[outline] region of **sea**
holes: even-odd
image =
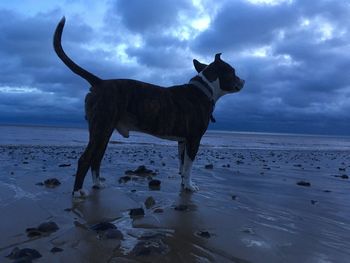
[[[201,146],[211,147],[239,149],[285,150],[335,150],[346,151],[350,150],[350,136],[337,136],[315,135],[265,133],[243,132],[221,131],[208,130],[202,139]],[[25,145],[54,146],[85,146],[88,141],[88,129],[80,128],[50,127],[28,126],[0,126],[0,145]],[[146,134],[131,131],[130,138],[124,138],[115,131],[109,143],[112,144],[150,144],[176,146],[176,142],[157,138]]]

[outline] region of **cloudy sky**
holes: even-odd
[[[102,78],[133,78],[165,86],[186,83],[196,73],[192,65],[193,57],[207,64],[212,61],[215,53],[222,52],[222,58],[236,68],[236,74],[247,81],[242,92],[224,97],[218,101],[214,115],[218,121],[210,128],[257,132],[287,132],[350,135],[350,2],[330,0],[234,0],[219,1],[199,0],[64,0],[12,0],[0,2],[0,123],[80,126],[84,125],[83,101],[89,87],[85,81],[71,72],[56,56],[52,47],[52,35],[58,21],[65,15],[66,21],[62,44],[68,54],[79,64]]]

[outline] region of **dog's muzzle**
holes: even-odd
[[[245,80],[241,79],[240,78],[238,83],[236,83],[235,89],[237,92],[241,90],[244,86],[245,82]]]

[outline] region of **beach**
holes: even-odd
[[[0,238],[0,262],[16,262],[16,257],[10,254],[17,247],[34,249],[42,255],[32,262],[348,262],[350,258],[350,204],[348,200],[350,189],[350,137],[342,137],[216,132],[210,131],[204,137],[193,168],[193,178],[200,190],[194,193],[185,192],[181,188],[178,170],[177,145],[173,142],[157,139],[137,133],[131,135],[128,141],[115,133],[110,142],[101,166],[101,175],[105,180],[105,188],[100,190],[91,189],[92,183],[90,172],[86,177],[84,187],[89,190],[89,197],[79,202],[72,202],[71,193],[78,159],[89,137],[85,129],[0,126],[0,219],[2,234]],[[54,222],[57,226],[56,230],[43,231],[37,227],[44,222]],[[160,188],[149,187],[150,180],[160,180]],[[60,184],[55,185],[45,184],[45,180],[55,178]],[[132,173],[141,166],[151,171],[143,173]]]

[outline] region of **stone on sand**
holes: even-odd
[[[153,197],[151,196],[149,196],[145,201],[144,203],[146,208],[148,209],[152,207],[156,203]]]
[[[133,208],[135,209],[130,209],[129,214],[129,215],[131,218],[140,217],[145,215],[144,210],[143,208]]]
[[[59,186],[61,184],[59,180],[56,178],[52,178],[48,179],[44,181],[44,185],[49,188],[53,188]]]
[[[29,262],[34,259],[41,258],[42,256],[37,250],[28,248],[18,249],[20,248],[16,247],[11,251],[10,255],[5,256],[9,258],[18,261],[19,263],[21,259],[22,262],[28,261],[26,262]]]
[[[153,190],[160,190],[161,181],[156,179],[151,179],[153,180],[150,180],[148,184],[150,189]]]
[[[113,224],[109,222],[101,222],[96,224],[95,224],[91,226],[90,225],[90,229],[96,231],[96,232],[109,230],[110,229],[116,229],[117,227]]]
[[[310,187],[311,185],[311,183],[306,181],[299,181],[298,180],[297,185],[306,187]]]

